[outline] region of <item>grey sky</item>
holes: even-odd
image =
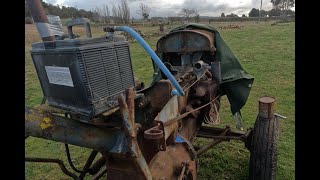
[[[128,0],[130,11],[130,16],[136,18],[140,18],[136,12],[141,2],[148,5],[151,9],[150,17],[159,16],[165,17],[170,16],[176,16],[180,12],[182,8],[193,8],[197,9],[200,16],[220,16],[223,11],[226,14],[234,13],[240,15],[244,14],[248,15],[249,11],[253,8],[259,8],[261,0]],[[120,0],[43,0],[52,4],[62,4],[68,6],[76,7],[80,9],[91,10],[97,7],[108,4],[110,8],[113,4],[117,4]],[[269,0],[263,0],[262,10],[269,10],[273,7]]]

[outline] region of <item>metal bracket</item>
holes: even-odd
[[[68,22],[67,24],[68,34],[70,39],[74,39],[74,35],[72,29],[73,26],[78,25],[84,25],[86,29],[86,34],[87,38],[91,38],[92,36],[90,24],[90,20],[86,18],[77,18],[79,19],[74,19]]]
[[[287,117],[279,114],[278,113],[274,113],[274,115],[278,117],[283,119],[287,119]]]
[[[157,144],[158,146],[158,150],[162,151],[166,151],[166,146],[165,133],[164,126],[162,121],[159,121],[155,120],[155,122],[157,125],[149,129],[144,132],[144,138],[154,140],[158,142]]]
[[[133,87],[126,89],[126,97],[122,94],[120,94],[118,98],[119,106],[122,117],[123,128],[124,128],[128,146],[131,156],[134,162],[142,173],[146,180],[151,180],[152,176],[150,170],[146,161],[140,149],[137,139],[137,131],[134,117],[134,98],[135,94],[133,88]]]

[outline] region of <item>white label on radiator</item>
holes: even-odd
[[[50,83],[53,84],[62,85],[67,86],[74,87],[70,71],[68,67],[61,67],[49,66],[45,66],[46,71],[47,75],[48,78]]]

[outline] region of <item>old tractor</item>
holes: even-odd
[[[203,153],[223,141],[240,140],[250,152],[250,179],[275,179],[278,129],[278,115],[274,113],[274,98],[265,96],[259,99],[259,112],[254,127],[243,131],[240,109],[246,104],[254,78],[243,69],[238,60],[223,40],[217,30],[209,26],[198,24],[185,24],[172,30],[158,40],[154,52],[149,46],[134,30],[126,26],[115,26],[102,28],[107,34],[102,37],[92,37],[89,20],[82,18],[72,20],[68,25],[68,36],[54,34],[53,25],[49,23],[39,1],[29,0],[27,3],[43,41],[32,44],[31,56],[39,79],[44,96],[43,104],[36,108],[25,108],[25,138],[31,136],[64,143],[69,163],[74,172],[69,171],[60,159],[25,157],[25,162],[35,162],[58,163],[64,173],[75,179],[83,179],[87,173],[94,179],[105,177],[109,180],[145,179],[168,180],[197,179],[197,173],[200,167],[199,159]],[[132,68],[129,43],[122,35],[118,35],[116,31],[124,31],[137,40],[150,56],[153,63],[154,72],[152,84],[146,88],[142,82],[135,81]],[[237,129],[215,127],[220,121],[219,115],[220,98],[226,94],[228,98]],[[75,168],[71,160],[68,144],[93,149],[82,170]],[[85,25],[87,38],[76,38],[72,30],[74,25]],[[192,145],[196,137],[212,139],[209,143],[200,147]],[[94,162],[98,153],[103,156]]]

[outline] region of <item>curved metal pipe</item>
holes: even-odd
[[[174,77],[166,67],[160,59],[154,52],[150,47],[144,40],[140,35],[131,28],[126,26],[116,26],[112,28],[116,31],[122,31],[126,32],[138,41],[139,43],[151,57],[153,60],[158,66],[170,81],[176,89],[172,90],[171,94],[174,95],[180,96],[184,96],[185,94],[182,88]]]
[[[43,41],[55,41],[55,36],[50,33],[50,30],[48,26],[49,23],[47,15],[46,15],[40,0],[25,0],[26,4],[29,10],[34,22],[41,37]]]

